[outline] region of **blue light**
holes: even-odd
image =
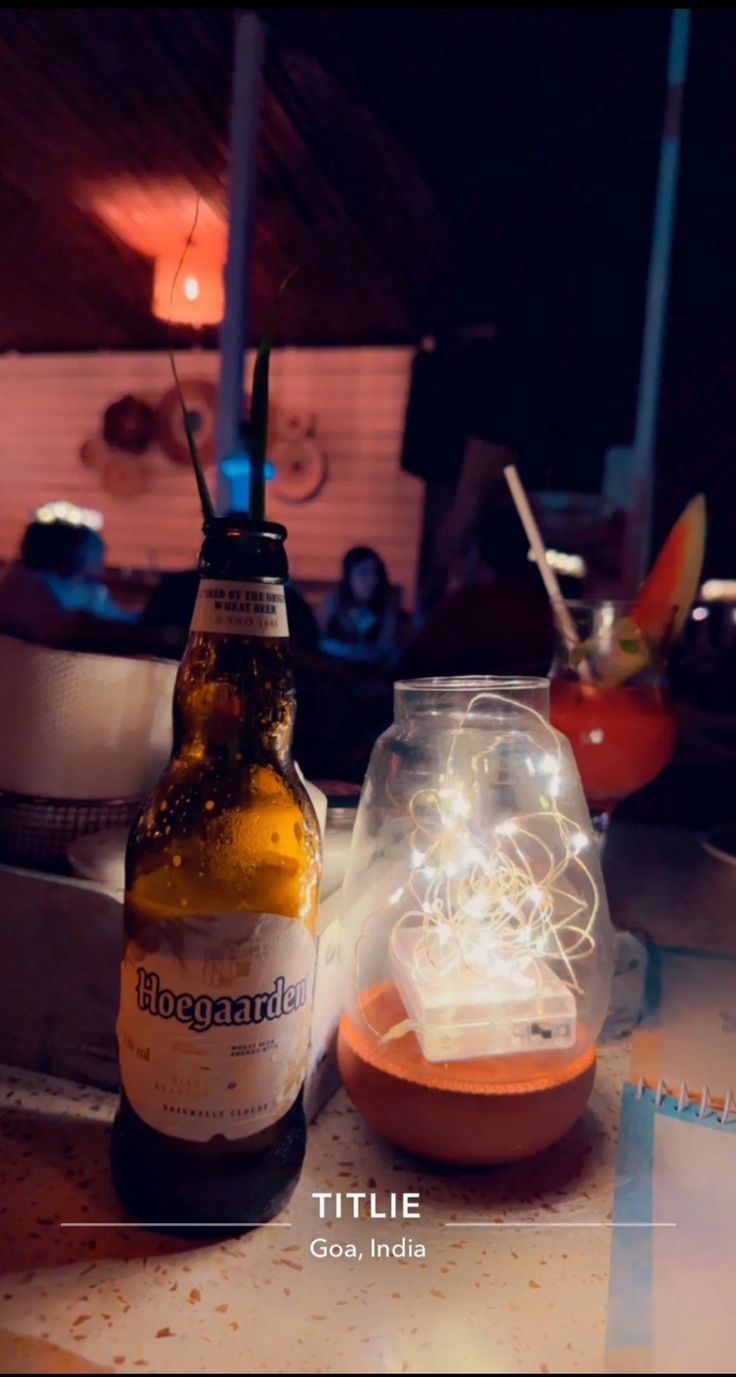
[[[232,455],[221,462],[221,469],[226,478],[230,479],[250,476],[250,457],[245,453]],[[275,466],[267,457],[265,465],[265,475],[267,481],[275,477]]]
[[[245,451],[231,455],[222,460],[220,467],[223,475],[228,481],[230,489],[228,506],[232,509],[247,511],[250,505],[250,485],[251,463],[249,456]],[[275,468],[272,462],[266,458],[265,467],[265,480],[271,480],[275,474]]]

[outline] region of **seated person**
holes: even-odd
[[[406,678],[455,675],[547,675],[551,663],[554,641],[552,613],[536,566],[527,559],[528,543],[514,508],[504,504],[488,508],[476,535],[476,578],[445,596],[399,657],[394,678]]]
[[[19,558],[0,579],[0,632],[24,639],[53,645],[72,640],[77,628],[94,626],[101,622],[132,623],[137,616],[121,608],[112,598],[101,577],[104,566],[105,545],[98,533],[90,528],[57,520],[49,523],[32,522],[24,533]]]
[[[320,642],[321,652],[347,661],[378,666],[390,662],[396,655],[398,620],[396,609],[390,604],[390,587],[385,564],[378,554],[369,547],[353,547],[344,556],[341,579],[335,591],[325,601],[322,617],[323,633]]]

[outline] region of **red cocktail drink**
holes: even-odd
[[[676,718],[667,694],[664,668],[666,648],[664,635],[655,643],[644,634],[634,620],[632,604],[573,602],[566,604],[579,639],[558,632],[558,645],[551,675],[551,721],[571,742],[586,798],[600,832],[614,805],[655,778],[671,758],[676,742]],[[658,620],[667,626],[668,614],[665,608]]]
[[[552,681],[550,714],[553,725],[570,740],[588,803],[593,812],[608,813],[618,801],[641,788],[656,777],[672,756],[676,738],[676,720],[662,686],[656,683],[609,685],[560,679]]]

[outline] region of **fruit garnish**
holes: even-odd
[[[655,644],[667,637],[675,637],[681,631],[700,584],[704,556],[706,529],[706,509],[704,496],[700,493],[690,501],[672,528],[649,574],[642,585],[634,603],[631,614],[639,630]]]
[[[596,680],[602,684],[617,686],[661,660],[663,645],[678,635],[684,624],[700,583],[704,554],[706,527],[705,499],[701,493],[690,501],[671,530],[649,574],[642,585],[628,615],[617,618],[612,628],[608,648],[601,653],[600,644],[583,643],[578,648],[580,659],[587,658],[593,667]]]
[[[575,653],[580,660],[586,659],[592,669],[596,682],[610,686],[615,686],[652,665],[655,660],[655,650],[648,638],[643,636],[630,615],[618,617],[612,626],[608,637],[599,636],[579,644]]]

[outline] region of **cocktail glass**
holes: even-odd
[[[569,602],[567,606],[579,639],[575,645],[562,631],[562,619],[558,619],[557,648],[551,671],[551,722],[570,740],[597,838],[603,846],[610,813],[619,801],[653,780],[672,757],[676,739],[676,719],[667,692],[665,675],[667,643],[647,644],[631,616],[631,603],[601,602]],[[641,1015],[647,964],[647,935],[617,929],[614,916],[614,965],[611,1001],[602,1037],[620,1037],[632,1032]],[[667,625],[666,611],[659,624]]]
[[[631,618],[631,604],[611,601],[566,603],[580,640],[573,646],[560,629],[551,674],[551,722],[570,740],[596,831],[603,838],[614,805],[655,778],[672,757],[676,740],[676,720],[665,683],[667,643],[651,645],[641,636]]]

